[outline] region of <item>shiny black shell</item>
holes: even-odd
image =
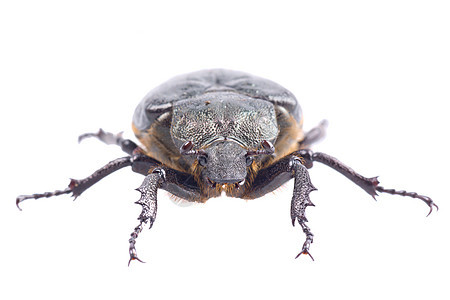
[[[133,118],[133,123],[136,129],[143,131],[149,129],[155,120],[164,113],[171,110],[174,103],[183,100],[214,91],[230,91],[257,99],[265,100],[285,108],[295,119],[299,124],[301,120],[301,109],[294,95],[289,91],[280,85],[272,81],[242,72],[222,69],[209,69],[181,75],[173,78],[150,91],[142,100],[136,108]]]
[[[298,141],[302,139],[302,116],[300,107],[294,95],[285,88],[274,82],[242,72],[220,69],[213,69],[199,71],[178,76],[162,84],[151,91],[144,97],[135,110],[133,118],[133,131],[144,147],[148,155],[173,168],[182,171],[189,172],[192,162],[190,158],[182,157],[179,151],[180,146],[188,140],[192,142],[199,148],[207,146],[208,138],[208,132],[199,130],[204,140],[197,135],[191,139],[179,139],[172,130],[177,130],[180,109],[184,109],[187,115],[196,116],[189,110],[190,104],[193,111],[200,105],[206,105],[211,102],[211,107],[217,107],[216,111],[221,110],[219,102],[232,104],[241,114],[255,113],[254,123],[247,117],[246,124],[260,130],[260,139],[250,136],[246,142],[244,131],[234,134],[235,140],[244,141],[240,144],[245,148],[253,148],[258,147],[260,142],[265,139],[273,143],[276,149],[273,158],[281,157],[291,151],[297,150],[296,146]],[[271,130],[270,138],[264,136],[264,124],[255,124],[266,115],[275,126],[275,130]],[[239,101],[239,96],[245,102],[251,104],[243,108]],[[198,121],[192,118],[191,123]],[[274,129],[266,124],[268,129]],[[213,138],[216,133],[210,133]],[[257,130],[247,132],[257,132]],[[229,136],[232,140],[234,136]]]

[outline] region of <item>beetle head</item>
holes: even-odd
[[[238,183],[243,181],[247,175],[247,167],[251,162],[246,155],[247,151],[237,143],[230,141],[217,141],[204,150],[204,154],[198,156],[198,163],[204,167],[202,174],[202,177],[209,179],[209,181],[222,184],[225,183]]]
[[[244,183],[247,173],[247,168],[253,163],[253,156],[265,154],[271,154],[274,152],[274,148],[272,144],[265,140],[261,143],[263,149],[257,150],[247,150],[236,142],[228,140],[213,141],[206,149],[194,150],[192,142],[186,142],[180,149],[182,155],[197,155],[198,164],[203,167],[201,178],[205,181],[213,184],[217,183],[221,184],[234,183]]]

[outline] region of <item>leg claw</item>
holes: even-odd
[[[145,262],[138,258],[136,252],[137,251],[133,248],[134,249],[130,249],[130,258],[128,262],[128,265],[129,267],[132,260],[136,260],[142,263],[146,263]]]
[[[136,260],[142,263],[146,263],[137,257],[130,257],[128,264],[129,267],[132,260]]]
[[[433,205],[436,209],[437,212],[439,209],[439,208],[435,203],[431,201],[431,203],[427,203],[427,205],[428,205],[430,209],[428,214],[425,216],[427,217],[431,214],[433,210]]]
[[[296,260],[300,255],[304,254],[305,255],[309,255],[309,256],[312,260],[313,262],[314,260],[314,258],[313,257],[307,249],[303,249],[295,258]]]

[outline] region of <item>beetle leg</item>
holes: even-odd
[[[110,174],[122,168],[132,165],[132,158],[129,156],[121,158],[112,161],[93,173],[93,174],[81,180],[71,179],[68,188],[63,190],[59,190],[52,192],[48,192],[40,194],[25,195],[21,195],[16,198],[16,204],[20,211],[19,204],[25,200],[30,199],[38,199],[46,197],[50,197],[55,196],[72,193],[72,196],[76,198],[87,189],[100,180]]]
[[[157,192],[158,188],[162,185],[165,180],[165,171],[161,168],[155,168],[153,172],[146,176],[142,184],[137,190],[141,193],[141,197],[136,203],[142,205],[142,211],[138,218],[140,222],[138,226],[134,230],[131,234],[131,238],[129,240],[130,245],[129,250],[130,258],[128,264],[129,265],[132,260],[136,260],[144,262],[138,258],[135,247],[136,240],[139,234],[143,228],[143,224],[150,222],[150,229],[154,222],[156,217],[157,207]]]
[[[387,189],[379,185],[377,177],[368,178],[361,175],[335,158],[327,154],[318,152],[314,153],[309,150],[301,150],[296,153],[302,156],[305,160],[307,168],[312,167],[312,162],[315,161],[322,163],[328,166],[342,174],[364,190],[375,199],[377,192],[387,193],[395,195],[407,196],[408,197],[417,198],[425,202],[429,206],[430,210],[427,216],[431,213],[434,207],[438,210],[438,206],[432,201],[432,199],[426,196],[420,195],[414,192],[398,191],[391,189]]]
[[[305,148],[310,146],[325,137],[326,131],[326,129],[328,125],[328,121],[326,120],[322,120],[319,124],[319,125],[313,128],[306,133],[304,138],[303,140],[299,142],[299,144],[301,148]]]
[[[195,181],[193,175],[189,173],[180,172],[180,171],[166,167],[164,167],[165,175],[165,183],[162,188],[175,196],[189,201],[200,202],[204,202],[205,196]],[[162,165],[160,162],[146,155],[135,155],[133,158],[132,171],[141,174],[145,176],[149,174],[149,172]]]
[[[34,199],[45,198],[62,195],[64,194],[68,194],[72,192],[72,189],[69,187],[63,190],[57,190],[53,192],[37,193],[30,195],[21,195],[16,198],[16,205],[19,210],[22,210],[19,205],[22,202],[28,199]]]
[[[417,198],[425,202],[429,207],[429,213],[426,215],[429,216],[433,210],[433,207],[435,207],[437,211],[439,208],[433,201],[430,197],[422,195],[420,195],[414,192],[409,192],[402,190],[398,191],[394,189],[385,189],[385,188],[381,186],[377,186],[376,189],[377,191],[387,193],[394,195],[398,195],[410,197],[415,198]]]
[[[144,151],[132,141],[128,139],[124,139],[122,136],[122,132],[115,134],[109,132],[105,132],[101,127],[97,133],[86,133],[79,136],[78,141],[79,143],[83,140],[87,138],[94,137],[98,139],[108,145],[116,145],[120,146],[123,151],[130,155],[137,153],[143,153]]]
[[[306,239],[302,247],[301,252],[295,257],[298,258],[302,254],[306,254],[310,256],[313,261],[314,259],[309,251],[310,245],[313,241],[313,235],[309,227],[305,224],[308,220],[305,216],[305,211],[308,206],[314,206],[309,197],[309,192],[316,190],[316,189],[312,184],[307,170],[305,166],[301,163],[300,159],[296,157],[292,157],[290,160],[290,166],[295,178],[294,183],[294,188],[293,195],[291,203],[291,217],[293,226],[295,226],[295,221],[297,220],[302,229],[306,236]]]

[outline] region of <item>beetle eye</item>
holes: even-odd
[[[249,166],[252,164],[253,160],[254,159],[250,156],[247,156],[246,159],[246,165]]]
[[[197,157],[198,162],[201,166],[205,166],[207,164],[207,160],[206,156],[202,155]]]

